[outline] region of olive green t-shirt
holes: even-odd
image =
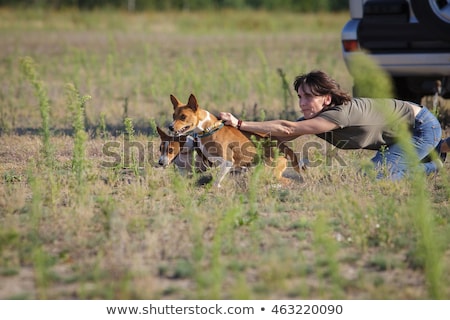
[[[396,142],[396,131],[399,127],[400,122],[406,122],[407,128],[413,128],[415,120],[413,109],[408,102],[392,99],[381,99],[355,98],[345,104],[330,107],[321,112],[318,116],[336,124],[340,127],[327,133],[317,134],[317,136],[342,149],[362,149],[379,150],[381,146],[385,145],[389,146]]]

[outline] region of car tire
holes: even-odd
[[[449,3],[445,6],[441,4],[446,1],[438,0],[411,0],[411,4],[415,15],[419,23],[426,27],[429,31],[434,33],[438,35],[443,40],[450,40],[450,14],[440,9],[443,9],[443,7],[450,7]]]

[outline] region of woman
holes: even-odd
[[[409,170],[410,162],[406,159],[405,154],[401,147],[397,142],[399,123],[404,121],[412,133],[411,141],[420,160],[424,159],[435,147],[441,148],[441,127],[435,116],[426,108],[411,102],[392,99],[351,98],[347,93],[341,90],[339,84],[324,72],[320,71],[314,71],[298,76],[294,82],[294,87],[298,95],[300,108],[304,116],[296,122],[284,120],[276,120],[260,122],[243,121],[226,112],[220,113],[220,117],[225,123],[241,130],[269,134],[290,140],[306,134],[314,134],[341,149],[366,149],[378,151],[372,160],[378,172],[378,179],[383,177],[382,165],[386,163],[390,179],[396,180],[405,176]],[[427,161],[420,164],[427,175],[442,168],[442,161]]]

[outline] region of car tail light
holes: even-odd
[[[357,40],[343,40],[342,42],[344,50],[348,52],[357,51],[359,50],[359,45]]]

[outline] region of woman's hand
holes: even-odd
[[[220,112],[219,114],[219,118],[224,121],[225,125],[229,125],[236,128],[238,125],[238,119],[230,113],[226,112]]]

